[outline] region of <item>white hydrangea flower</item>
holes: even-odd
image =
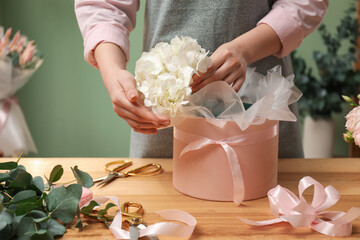
[[[181,106],[188,103],[187,99],[192,93],[190,85],[192,82],[193,73],[204,72],[211,66],[211,60],[206,51],[198,44],[196,40],[189,37],[176,37],[171,40],[170,44],[162,42],[158,44],[148,52],[144,52],[140,58],[136,63],[135,71],[137,83],[137,89],[144,94],[145,99],[144,102],[145,106],[150,107],[154,113],[174,117]]]

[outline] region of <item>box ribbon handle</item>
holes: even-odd
[[[241,168],[235,151],[230,145],[242,146],[255,144],[261,142],[266,141],[278,135],[278,126],[277,124],[268,128],[253,132],[231,137],[218,140],[214,139],[210,139],[206,137],[189,133],[181,130],[175,127],[174,133],[174,137],[181,141],[186,142],[191,142],[181,151],[179,158],[181,159],[183,155],[189,152],[199,150],[207,146],[212,144],[219,145],[223,148],[227,156],[233,180],[233,202],[238,205],[240,205],[244,198],[245,191],[243,178]]]

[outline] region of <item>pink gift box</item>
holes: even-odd
[[[222,201],[233,201],[239,205],[243,200],[249,200],[264,197],[270,189],[277,185],[278,143],[278,135],[279,121],[267,120],[262,125],[252,125],[244,131],[240,129],[236,123],[232,121],[228,121],[222,128],[210,123],[203,118],[197,118],[195,119],[186,119],[179,125],[174,127],[173,172],[173,185],[180,192],[193,197],[209,200]]]

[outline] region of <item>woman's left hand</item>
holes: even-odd
[[[194,93],[199,90],[206,85],[216,81],[224,81],[228,83],[236,92],[239,91],[245,79],[247,66],[247,63],[245,59],[241,50],[237,49],[239,47],[233,42],[229,42],[222,45],[211,55],[212,65],[205,73],[194,74],[193,78],[192,89]]]

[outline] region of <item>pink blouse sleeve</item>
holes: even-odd
[[[264,23],[270,25],[277,34],[282,44],[282,49],[275,55],[279,57],[284,57],[297,48],[301,43],[303,38],[304,38],[316,29],[320,24],[327,10],[329,4],[329,0],[277,0],[273,5],[271,10],[264,18],[259,21],[258,25]]]
[[[136,22],[136,13],[139,8],[139,0],[75,0],[75,11],[79,27],[84,40],[84,54],[85,60],[95,67],[98,67],[94,57],[94,50],[99,43],[104,42],[109,42],[118,45],[122,50],[126,56],[127,60],[129,59],[129,33],[134,29]]]

